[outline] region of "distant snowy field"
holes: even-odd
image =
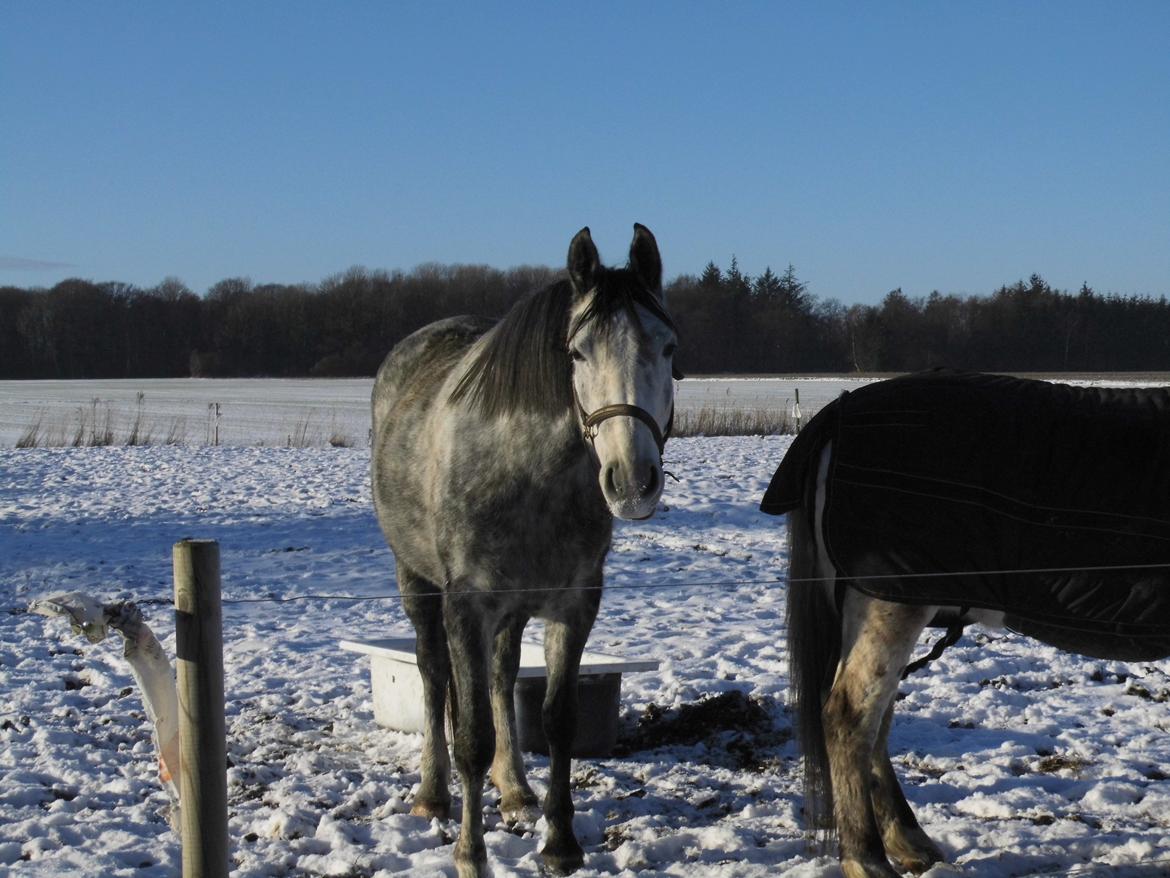
[[[179,871],[180,846],[161,815],[167,800],[158,786],[148,723],[115,639],[91,646],[62,623],[22,612],[32,598],[59,590],[84,590],[101,599],[170,599],[170,546],[186,536],[221,541],[225,600],[311,595],[393,596],[393,563],[372,515],[365,442],[350,448],[259,448],[256,434],[227,447],[169,446],[18,450],[0,447],[0,784],[0,876],[173,876]],[[799,773],[784,701],[788,664],[783,639],[785,545],[783,521],[758,514],[756,505],[789,437],[671,440],[666,465],[676,476],[655,519],[617,525],[603,603],[590,648],[662,662],[660,671],[623,677],[622,720],[628,734],[650,704],[669,709],[733,690],[761,700],[775,728],[766,736],[716,730],[699,741],[575,763],[573,794],[586,861],[580,876],[840,876],[834,860],[808,854],[800,825]],[[973,629],[932,668],[906,681],[891,739],[896,768],[924,826],[966,875],[1170,875],[1170,661],[1129,665],[1070,656],[1009,634]],[[353,602],[332,598],[289,603],[228,604],[225,608],[230,829],[235,876],[453,876],[452,843],[458,826],[409,817],[412,790],[419,780],[419,737],[380,729],[373,721],[367,659],[339,650],[338,640],[410,632],[396,599]],[[539,876],[540,826],[509,830],[489,811],[487,849],[497,875]],[[325,414],[345,393],[364,406],[368,382],[316,382],[330,391],[310,402]],[[150,623],[173,653],[173,618],[165,606],[146,606]],[[267,381],[261,402],[279,413],[294,395]],[[543,792],[548,760],[528,757],[535,787]],[[165,395],[162,386],[146,389],[148,403]]]
[[[117,444],[122,444],[137,419],[152,443],[162,444],[172,435],[183,444],[214,444],[217,425],[219,444],[301,447],[342,444],[354,447],[368,443],[372,379],[153,379],[96,381],[0,381],[0,447],[13,447],[32,425],[40,425],[45,445],[69,444],[79,425],[109,422]],[[676,384],[679,411],[697,411],[701,409],[791,409],[798,389],[805,419],[843,391],[868,382],[865,378],[690,378]]]
[[[117,444],[123,444],[137,422],[142,444],[194,444],[257,445],[285,447],[360,446],[368,443],[372,379],[187,379],[79,381],[0,381],[0,448],[13,447],[35,425],[39,427],[40,445],[70,445],[79,428],[108,424]],[[676,383],[676,403],[680,413],[702,410],[783,411],[791,415],[798,396],[804,422],[843,392],[859,388],[875,378],[842,376],[688,378]],[[1121,374],[1064,378],[1069,383],[1100,386],[1170,385],[1170,373],[1137,376]]]

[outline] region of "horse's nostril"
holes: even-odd
[[[616,496],[618,491],[615,474],[616,466],[612,464],[606,467],[604,486],[607,494],[611,496]]]
[[[658,489],[660,481],[660,476],[658,467],[651,467],[648,478],[644,484],[642,490],[642,497],[648,497],[655,493]]]

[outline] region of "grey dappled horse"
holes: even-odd
[[[500,795],[505,820],[535,820],[538,802],[526,779],[517,739],[513,694],[523,629],[532,616],[546,621],[544,647],[549,679],[542,717],[550,754],[550,777],[544,808],[548,828],[542,859],[555,871],[567,873],[583,864],[583,852],[571,828],[570,749],[576,725],[579,662],[599,606],[613,517],[643,519],[653,515],[663,487],[661,452],[673,418],[673,357],[677,336],[662,299],[662,268],[656,241],[648,229],[636,224],[627,268],[604,269],[587,227],[574,236],[568,251],[568,278],[522,300],[497,324],[462,316],[427,325],[398,344],[380,368],[373,393],[372,482],[377,517],[396,558],[398,588],[417,635],[417,660],[424,681],[425,721],[422,779],[411,813],[446,819],[451,803],[444,709],[451,684],[455,763],[463,792],[462,824],[454,854],[460,878],[483,875],[487,868],[482,819],[482,784],[487,769]]]
[[[764,497],[764,511],[789,514],[790,563],[788,605],[790,674],[805,765],[805,812],[814,830],[837,830],[842,869],[848,878],[894,878],[890,862],[920,873],[944,855],[918,824],[890,764],[887,743],[898,685],[925,626],[948,626],[950,641],[970,622],[1015,630],[1067,651],[1108,659],[1150,661],[1170,655],[1170,397],[1165,389],[1093,389],[937,369],[867,386],[826,406],[794,441]]]

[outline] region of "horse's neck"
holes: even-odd
[[[504,419],[510,425],[509,441],[536,458],[562,461],[565,469],[596,468],[589,453],[576,413],[571,410],[552,418],[544,415],[530,414],[516,414]]]
[[[530,413],[515,413],[499,420],[496,436],[500,453],[506,456],[509,468],[514,467],[551,483],[564,483],[575,491],[587,490],[590,485],[597,487],[598,464],[585,442],[576,412],[567,412],[554,417]]]

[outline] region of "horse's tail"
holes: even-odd
[[[790,670],[790,702],[796,710],[797,737],[804,764],[804,807],[808,828],[825,842],[834,830],[833,795],[822,713],[824,702],[832,683],[841,654],[841,627],[829,584],[819,579],[824,573],[817,564],[818,552],[808,513],[808,503],[788,513],[789,555],[789,578],[787,594],[787,642]]]
[[[451,733],[450,737],[450,741],[454,741],[455,737],[458,733],[458,704],[454,674],[449,675],[447,688],[446,709],[448,727]]]

